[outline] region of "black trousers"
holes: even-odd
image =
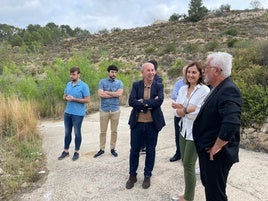
[[[180,147],[179,143],[180,129],[179,122],[181,118],[179,117],[174,116],[174,121],[175,137],[176,148],[176,152],[175,154],[180,158],[181,158]]]
[[[200,153],[198,153],[199,158],[200,174],[201,179],[202,183],[205,188],[206,201],[227,201],[228,199],[226,193],[226,185],[228,176],[230,169],[233,165],[231,164],[225,160],[223,153],[221,151],[214,155],[214,160],[210,160],[209,157],[209,153],[204,152]]]

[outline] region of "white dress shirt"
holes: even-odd
[[[209,87],[205,86],[207,85],[197,84],[199,85],[196,85],[193,91],[190,95],[189,98],[187,97],[188,85],[186,85],[180,88],[177,98],[176,103],[183,105],[183,107],[193,106],[197,106],[196,107],[195,111],[187,114],[186,113],[184,117],[182,117],[180,122],[179,123],[181,126],[181,134],[186,140],[190,140],[193,141],[193,137],[192,133],[193,123],[196,117],[205,98],[208,94],[210,91]],[[174,115],[178,117],[179,117],[176,111],[176,109],[174,109]]]

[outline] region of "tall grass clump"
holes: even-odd
[[[15,97],[5,98],[0,96],[0,146],[1,161],[0,166],[2,173],[0,176],[0,199],[8,199],[8,197],[14,193],[19,191],[26,187],[30,187],[32,183],[36,181],[40,170],[44,160],[42,153],[41,139],[38,133],[37,127],[38,121],[36,116],[36,112],[32,105],[29,101],[21,101]]]

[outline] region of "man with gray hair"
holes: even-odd
[[[193,136],[199,158],[200,171],[201,181],[205,188],[206,201],[227,201],[226,189],[226,185],[229,172],[233,164],[239,161],[238,154],[239,150],[240,136],[241,114],[242,97],[239,90],[230,78],[232,66],[232,57],[230,54],[222,52],[216,52],[207,56],[206,62],[206,66],[204,70],[204,81],[213,87],[210,93],[205,100],[193,125]]]

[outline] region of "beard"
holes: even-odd
[[[116,77],[117,76],[109,76],[110,79],[114,80]]]
[[[209,83],[209,78],[205,76],[204,81],[204,82],[207,86]]]

